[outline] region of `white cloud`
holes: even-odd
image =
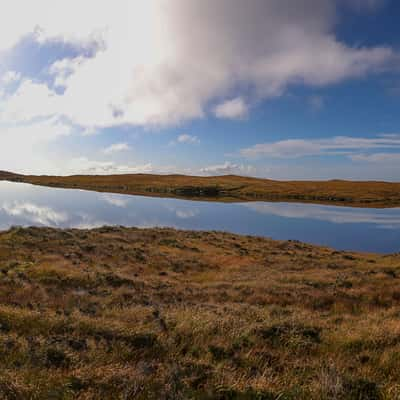
[[[373,163],[385,163],[389,164],[394,163],[399,163],[400,161],[400,153],[374,153],[372,154],[355,154],[350,156],[350,158],[354,161],[366,162]]]
[[[104,149],[103,148],[103,153],[106,154],[111,154],[130,150],[130,146],[126,143],[115,143]]]
[[[200,143],[200,141],[198,137],[187,134],[183,134],[179,136],[178,135],[177,142],[179,143],[192,144],[196,144]]]
[[[13,124],[1,126],[0,135],[1,142],[0,151],[0,169],[10,170],[23,173],[44,172],[55,169],[47,150],[47,145],[53,143],[58,139],[72,134],[73,130],[71,126],[55,118],[44,120],[39,120],[29,124]]]
[[[67,162],[65,167],[56,173],[63,175],[80,174],[100,174],[98,175],[107,174],[158,174],[162,175],[169,174],[184,174],[189,175],[199,173],[199,170],[190,168],[179,167],[175,165],[155,165],[149,162],[140,164],[123,164],[114,161],[94,160],[84,156],[81,157],[73,158]]]
[[[216,106],[215,110],[215,114],[217,118],[234,119],[239,119],[245,117],[248,113],[248,107],[242,98],[237,98],[224,102]]]
[[[400,134],[396,133],[382,133],[378,135],[381,137],[395,139],[400,139]]]
[[[101,199],[105,201],[107,203],[116,207],[122,208],[126,208],[130,201],[129,197],[111,194],[103,194],[102,196],[101,194]]]
[[[255,168],[252,166],[240,164],[237,164],[229,162],[225,162],[225,163],[217,165],[213,165],[201,168],[200,172],[207,175],[222,175],[231,174],[246,175],[250,175],[255,172]]]
[[[0,103],[0,122],[9,123],[29,122],[38,118],[54,118],[61,113],[58,112],[62,98],[50,89],[44,84],[34,82],[27,79],[22,81],[20,85],[14,94],[4,99],[4,97]]]
[[[0,84],[7,85],[17,82],[21,79],[21,74],[15,71],[11,71],[13,70],[5,72],[0,79]]]
[[[246,176],[255,175],[258,171],[254,166],[250,165],[232,163],[228,161],[221,164],[212,165],[199,168],[187,168],[170,165],[159,166],[148,163],[136,165],[126,165],[111,161],[107,161],[91,160],[86,157],[80,157],[70,160],[64,174],[142,174],[159,174],[163,175],[168,174],[199,175],[219,175],[234,174]],[[262,172],[266,172],[265,167]]]
[[[6,128],[2,128],[1,133],[2,144],[6,147],[13,144],[17,144],[22,147],[26,144],[31,145],[36,142],[41,142],[50,141],[62,136],[66,136],[71,134],[72,130],[71,126],[55,118],[40,121],[40,120],[32,124],[22,125],[10,125]]]
[[[301,6],[293,7],[292,0],[211,0],[148,0],[144,1],[118,0],[113,1],[77,0],[39,0],[32,2],[21,0],[3,0],[2,7],[8,11],[0,15],[0,49],[12,49],[22,37],[31,34],[39,42],[64,42],[83,50],[75,59],[58,60],[50,69],[55,78],[55,84],[64,88],[63,93],[56,93],[44,83],[23,81],[17,93],[9,98],[0,113],[2,119],[17,119],[25,121],[42,116],[62,116],[83,127],[106,127],[125,124],[147,125],[174,124],[190,119],[202,117],[209,112],[208,106],[221,98],[234,97],[231,101],[218,105],[215,111],[217,116],[235,118],[246,114],[248,108],[241,96],[244,91],[251,102],[280,95],[292,84],[321,86],[379,71],[388,66],[396,56],[391,48],[380,46],[368,48],[348,46],[335,37],[336,3],[331,0],[301,0]],[[355,0],[346,3],[360,3]]]
[[[49,69],[49,73],[55,76],[54,86],[58,87],[65,87],[67,83],[68,77],[75,73],[79,68],[87,59],[87,58],[79,56],[75,58],[65,58],[57,61],[52,64]]]
[[[188,219],[193,218],[199,215],[200,213],[200,211],[196,209],[191,209],[193,210],[176,210],[176,216],[181,219]]]
[[[44,225],[58,225],[68,220],[68,215],[65,213],[56,211],[49,207],[44,206],[40,206],[32,203],[26,202],[17,202],[12,203],[6,203],[0,206],[0,210],[11,216],[16,217],[22,218],[26,220],[30,223],[34,223]]]
[[[348,155],[354,157],[353,155],[360,152],[361,150],[389,148],[400,151],[400,136],[395,135],[393,136],[383,135],[375,138],[362,138],[339,136],[326,139],[291,139],[268,143],[257,144],[248,148],[245,148],[240,151],[241,155],[248,158],[295,158],[307,156],[324,155]]]
[[[196,217],[200,215],[200,210],[191,206],[187,208],[177,207],[170,204],[168,206],[168,204],[164,206],[167,210],[176,215],[176,217],[180,218],[181,219],[188,219]]]
[[[151,163],[140,165],[121,165],[111,161],[104,161],[90,160],[85,157],[81,157],[72,159],[67,167],[68,173],[74,174],[78,174],[82,173],[87,174],[108,174],[151,173],[155,171]]]
[[[374,210],[339,207],[323,206],[307,204],[298,204],[278,203],[274,204],[260,203],[247,203],[242,205],[259,213],[279,216],[287,218],[294,218],[320,220],[338,224],[357,223],[374,224],[380,227],[400,229],[400,216],[397,210],[389,210],[378,213]]]

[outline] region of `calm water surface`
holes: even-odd
[[[16,183],[0,182],[0,229],[4,230],[14,225],[27,226],[42,226],[88,228],[111,225],[146,227],[165,226],[184,229],[205,230],[218,230],[269,237],[276,239],[294,239],[310,243],[326,245],[339,249],[392,253],[400,251],[400,208],[390,209],[368,209],[293,203],[278,203],[256,202],[234,204],[205,202],[100,193],[76,190],[46,188]]]

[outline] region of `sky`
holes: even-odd
[[[2,0],[0,19],[0,170],[40,174],[175,173],[197,175],[235,174],[276,179],[315,179],[400,180],[400,2],[393,0],[203,0],[35,0]]]

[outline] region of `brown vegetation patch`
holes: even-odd
[[[0,398],[9,399],[293,399],[395,399],[400,397],[400,298],[398,285],[400,274],[400,255],[353,254],[290,241],[280,242],[266,239],[215,232],[187,232],[170,229],[147,229],[105,227],[92,230],[59,230],[47,228],[16,228],[0,233]]]

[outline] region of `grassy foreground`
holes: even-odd
[[[378,182],[373,181],[365,182],[359,182],[335,180],[329,181],[275,181],[271,180],[236,176],[200,177],[177,175],[154,175],[144,174],[122,175],[106,175],[48,176],[33,176],[21,175],[0,171],[0,180],[7,180],[54,187],[72,188],[128,194],[203,199],[218,201],[251,201],[255,200],[276,201],[297,201],[341,205],[347,205],[357,207],[393,207],[400,206],[400,183]]]
[[[341,252],[291,241],[283,242],[216,232],[186,232],[167,229],[104,228],[92,230],[58,230],[47,228],[16,228],[0,233],[0,399],[248,399],[285,400],[336,399],[351,400],[400,399],[400,255],[381,255]]]

